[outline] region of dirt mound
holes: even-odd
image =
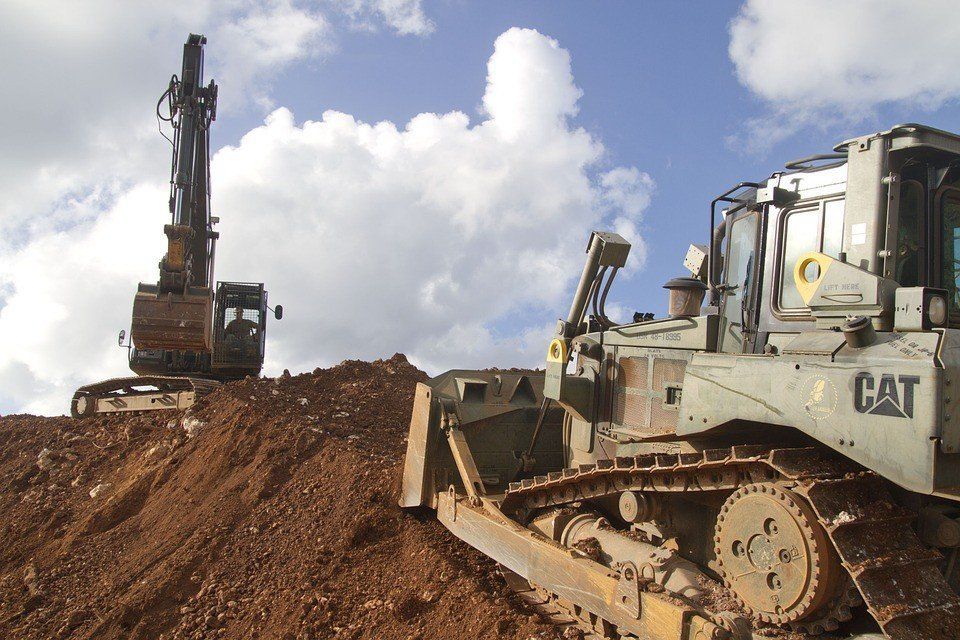
[[[371,363],[348,361],[330,369],[274,379],[249,379],[224,386],[187,412],[81,419],[16,416],[0,417],[0,587],[0,638],[420,638],[552,638],[556,633],[520,608],[505,590],[491,562],[453,538],[432,519],[403,512],[395,506],[414,385],[427,377],[399,356]]]

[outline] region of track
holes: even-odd
[[[105,380],[78,388],[71,401],[71,413],[74,418],[85,417],[105,412],[97,408],[103,401],[110,405],[110,412],[155,410],[171,408],[186,408],[198,398],[210,393],[220,386],[219,382],[203,378],[168,376],[132,376]],[[155,388],[145,390],[141,387],[151,387]]]
[[[846,459],[820,448],[774,449],[754,445],[675,455],[657,454],[607,460],[510,484],[501,507],[507,512],[556,506],[624,491],[659,492],[736,491],[751,485],[783,487],[807,499],[867,608],[888,637],[894,640],[938,640],[954,637],[960,626],[960,600],[937,567],[942,556],[919,541],[911,526],[916,515],[896,504],[884,480]],[[850,616],[849,608],[857,603],[842,591],[829,610],[829,616],[810,632],[830,631]]]

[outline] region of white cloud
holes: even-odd
[[[251,1],[175,0],[168,2],[93,0],[84,3],[15,1],[0,3],[0,84],[13,99],[0,101],[0,147],[4,150],[0,160],[0,252],[50,230],[87,222],[63,214],[56,203],[96,193],[106,197],[143,178],[163,179],[168,170],[169,149],[158,134],[153,106],[174,72],[179,73],[182,45],[190,31],[205,33],[212,39],[208,51],[207,78],[216,77],[224,88],[219,107],[224,114],[244,108],[247,96],[262,102],[270,86],[268,74],[300,59],[317,55],[327,31],[323,17],[296,7],[288,0]]]
[[[422,37],[431,34],[435,29],[435,25],[426,15],[422,7],[422,0],[332,0],[337,7],[350,19],[353,27],[360,30],[376,30],[376,22],[379,18],[399,35],[414,35]]]
[[[569,285],[579,272],[588,231],[610,224],[642,245],[638,226],[654,186],[650,177],[633,168],[604,168],[602,142],[571,123],[580,94],[570,72],[569,55],[553,40],[531,30],[511,29],[497,39],[488,67],[484,120],[472,125],[465,113],[422,113],[401,127],[389,122],[364,123],[347,114],[328,110],[320,120],[298,123],[289,109],[277,109],[235,146],[220,150],[213,160],[214,213],[221,216],[217,274],[224,279],[266,281],[272,302],[286,306],[285,318],[268,330],[268,366],[271,371],[308,369],[349,357],[374,358],[400,351],[435,371],[448,366],[539,364],[552,321],[565,311]],[[97,220],[96,225],[36,239],[15,253],[11,262],[0,268],[0,286],[15,287],[0,315],[0,377],[26,366],[45,391],[30,407],[34,410],[61,411],[74,385],[123,372],[123,363],[112,344],[117,329],[127,324],[136,280],[154,281],[165,198],[161,185],[143,185],[121,197],[98,218],[86,200],[77,204],[80,214]],[[127,243],[123,256],[112,252]]]
[[[164,250],[165,239],[158,231],[167,219],[165,185],[138,185],[119,196],[103,211],[103,202],[95,195],[68,204],[73,216],[90,220],[90,224],[39,237],[0,260],[0,281],[10,290],[0,314],[0,403],[32,412],[65,412],[66,403],[76,386],[102,378],[107,373],[123,373],[125,357],[116,344],[117,331],[129,326],[132,302],[138,280],[156,281],[156,263]]]
[[[954,14],[957,5],[949,0],[925,0],[918,2],[878,2],[871,0],[780,2],[773,0],[747,0],[731,23],[729,53],[739,81],[766,104],[769,113],[748,123],[746,145],[750,148],[765,148],[807,126],[822,126],[839,122],[858,122],[874,116],[878,107],[886,103],[904,103],[922,109],[935,109],[960,95],[960,79],[954,61],[960,53],[960,25],[946,17]]]
[[[211,36],[211,42],[223,44],[211,48],[211,60],[222,72],[218,77],[227,102],[243,103],[243,92],[247,91],[258,104],[273,106],[268,92],[272,87],[269,77],[289,64],[305,58],[314,58],[332,49],[330,27],[325,17],[317,12],[295,6],[290,0],[272,0],[263,6],[253,6],[235,18],[217,26]]]

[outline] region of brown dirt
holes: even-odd
[[[395,506],[414,385],[427,376],[399,356],[372,363],[348,361],[336,367],[293,377],[250,379],[226,385],[184,414],[167,412],[77,420],[13,415],[0,420],[0,638],[278,638],[296,640],[319,638],[459,639],[464,638],[555,638],[555,632],[520,607],[506,591],[491,562],[452,537],[429,515],[405,513]]]

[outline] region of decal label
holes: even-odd
[[[800,393],[805,412],[815,420],[821,420],[830,416],[835,412],[838,402],[838,395],[834,384],[826,377],[819,375],[814,375],[806,379],[801,386]]]
[[[881,374],[879,381],[869,372],[860,372],[855,376],[854,387],[854,406],[857,412],[868,414],[900,418],[912,418],[914,410],[915,387],[921,382],[919,376],[907,375],[898,375],[887,373]]]

